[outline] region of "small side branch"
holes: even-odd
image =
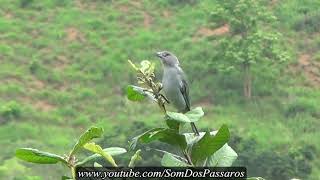
[[[182,151],[188,163],[188,164],[193,166],[193,164],[190,156],[187,152],[187,151],[184,150]]]

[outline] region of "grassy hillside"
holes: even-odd
[[[92,1],[78,0],[13,0],[0,0],[0,144],[1,148],[0,163],[0,177],[11,177],[8,179],[58,179],[64,172],[62,168],[40,167],[22,162],[14,157],[15,149],[21,147],[32,147],[62,154],[69,150],[82,131],[93,125],[104,127],[106,134],[104,144],[128,147],[127,140],[138,134],[139,128],[162,123],[157,107],[129,102],[126,98],[124,90],[127,84],[134,84],[135,80],[127,62],[128,58],[135,62],[145,59],[156,62],[159,79],[161,74],[160,64],[154,54],[158,50],[170,50],[178,56],[191,81],[192,106],[203,106],[206,114],[205,118],[199,126],[203,129],[216,129],[226,123],[232,131],[232,145],[240,155],[237,165],[246,165],[251,175],[274,178],[279,176],[281,170],[286,171],[284,177],[300,177],[306,179],[317,179],[320,175],[320,163],[314,160],[320,157],[319,132],[320,122],[320,21],[319,1],[280,0],[265,4],[279,20],[269,27],[282,34],[283,44],[290,55],[290,61],[276,66],[253,68],[253,99],[247,102],[242,96],[242,75],[239,71],[223,72],[217,71],[212,62],[217,53],[214,47],[216,38],[223,38],[229,34],[228,25],[218,24],[210,18],[209,7],[216,7],[215,1],[185,1],[163,0],[155,1],[133,0],[96,0]],[[155,164],[154,159],[142,154],[148,163]]]

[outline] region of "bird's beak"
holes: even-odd
[[[161,52],[157,52],[156,55],[157,56],[160,58],[162,58],[162,53]]]

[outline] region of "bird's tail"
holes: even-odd
[[[196,126],[192,121],[191,123],[191,127],[194,133],[198,136],[200,135],[198,130]]]
[[[198,130],[195,124],[196,123],[191,122],[191,127],[193,132],[198,136],[200,135]],[[190,108],[188,107],[183,111],[182,112],[182,113],[186,113],[186,112],[190,111]]]

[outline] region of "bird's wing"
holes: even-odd
[[[186,80],[183,79],[181,82],[180,87],[181,94],[182,94],[186,104],[186,109],[184,110],[189,111],[190,111],[190,106],[189,93],[188,82],[187,84]]]
[[[184,73],[180,67],[178,67],[178,73],[180,76],[181,80],[180,87],[179,86],[181,93],[182,94],[186,104],[186,107],[185,112],[190,111],[190,106],[189,93],[189,89],[185,74]]]

